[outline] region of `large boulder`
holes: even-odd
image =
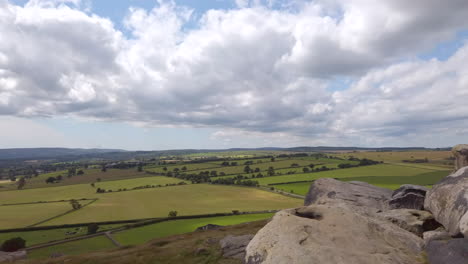
[[[273,217],[272,221],[259,231],[247,247],[245,261],[249,264],[269,263],[280,264],[300,264],[319,263],[342,264],[392,264],[396,263],[403,264],[413,264],[422,262],[423,239],[377,216],[370,210],[366,213],[356,206],[351,205],[344,202],[332,203],[328,205],[313,205],[296,209],[291,209],[280,211]]]
[[[426,193],[428,190],[428,188],[422,186],[407,184],[403,185],[392,193],[392,197],[389,202],[390,208],[393,209],[409,209],[424,210],[424,202]]]
[[[305,206],[313,204],[324,204],[332,202],[345,202],[352,205],[373,208],[379,210],[388,209],[388,202],[393,192],[390,190],[378,187],[362,182],[344,182],[329,178],[320,178],[312,184],[306,196],[304,203]]]
[[[234,236],[230,235],[220,240],[220,246],[222,250],[224,258],[225,257],[229,257],[233,258],[242,259],[241,260],[245,258],[245,251],[246,247],[255,235],[248,235]]]
[[[457,170],[463,167],[468,166],[468,144],[462,144],[455,146],[452,150],[452,152],[455,158],[455,170]]]
[[[428,261],[431,264],[468,264],[468,239],[464,238],[459,238],[457,239],[453,239],[446,241],[437,240],[433,240],[429,242],[426,248]]]
[[[448,176],[443,179],[429,190],[426,195],[424,207],[433,214],[436,220],[444,226],[451,236],[456,236],[463,235],[468,238],[468,166],[460,169],[454,173]]]

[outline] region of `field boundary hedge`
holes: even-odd
[[[48,201],[44,201],[30,202],[20,203],[4,204],[0,204],[0,206],[11,206],[22,205],[35,204],[54,203],[69,202],[73,200],[80,201],[96,200],[96,198],[82,198],[80,199],[74,199],[64,200]]]
[[[49,221],[66,215],[79,210],[97,201],[99,199],[95,198],[97,199],[92,199],[92,201],[82,206],[78,209],[74,209],[67,211],[63,213],[46,219],[28,226],[29,227],[33,227]]]
[[[37,231],[58,229],[73,228],[87,226],[90,224],[106,225],[121,224],[132,224],[139,223],[140,226],[161,222],[175,220],[206,218],[224,216],[230,216],[248,214],[276,213],[279,210],[263,210],[261,211],[248,211],[236,213],[219,213],[196,215],[192,215],[172,217],[146,218],[140,219],[118,220],[111,221],[91,222],[71,224],[56,225],[46,226],[34,226],[22,228],[4,229],[0,230],[0,233],[25,232],[30,231]]]

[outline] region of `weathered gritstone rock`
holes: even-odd
[[[311,186],[305,200],[304,205],[319,204],[324,204],[333,201],[342,201],[353,205],[374,208],[378,210],[383,210],[389,208],[388,202],[393,192],[390,190],[378,187],[362,182],[343,182],[329,178],[322,178],[315,181]]]
[[[464,238],[459,238],[457,239],[453,239],[446,241],[433,240],[429,242],[426,248],[429,264],[468,264],[468,239]]]
[[[424,232],[437,229],[440,225],[434,218],[430,212],[418,210],[410,209],[396,209],[392,210],[386,211],[376,214],[380,217],[392,223],[397,225],[402,228],[418,236],[422,237]]]
[[[437,229],[439,230],[428,231],[423,233],[423,237],[424,243],[426,246],[428,245],[430,241],[435,240],[449,240],[452,238],[448,233],[448,232],[442,229]]]
[[[423,240],[417,236],[387,221],[376,216],[370,211],[366,214],[361,208],[341,202],[333,202],[328,205],[313,205],[296,209],[289,209],[278,212],[266,226],[260,230],[247,247],[246,263],[251,264],[300,264],[319,263],[342,264],[411,264],[420,263],[423,244]]]
[[[425,209],[432,212],[436,220],[444,226],[451,236],[456,236],[463,235],[468,238],[468,166],[460,169],[456,172],[444,178],[431,189],[427,193],[425,200]]]
[[[222,249],[223,255],[224,257],[228,257],[240,259],[244,259],[245,257],[245,251],[246,247],[255,235],[249,235],[235,236],[229,235],[220,241],[220,245]]]
[[[468,144],[462,144],[455,146],[452,150],[452,152],[455,158],[455,170],[457,170],[463,167],[468,166]]]
[[[409,209],[424,210],[424,204],[425,196],[428,190],[428,188],[422,186],[407,184],[405,184],[393,192],[392,197],[389,203],[391,209]]]
[[[0,251],[0,263],[7,262],[12,262],[18,260],[26,259],[27,257],[27,252],[25,251],[7,252]]]

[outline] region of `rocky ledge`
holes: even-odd
[[[344,182],[327,178],[317,180],[311,185],[303,207],[284,210],[277,213],[268,224],[257,233],[246,248],[245,262],[249,264],[271,263],[280,264],[300,264],[304,263],[325,264],[413,264],[417,263],[444,264],[468,264],[468,163],[468,145],[461,145],[454,148],[457,170],[429,189],[421,186],[405,185],[393,192],[361,182]]]

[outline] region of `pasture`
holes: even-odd
[[[132,245],[141,244],[155,238],[159,238],[179,234],[187,233],[195,231],[199,227],[209,224],[214,224],[224,226],[256,221],[271,218],[274,213],[268,213],[264,214],[256,214],[240,215],[204,218],[195,219],[177,220],[164,222],[141,227],[123,231],[113,234],[113,237],[123,245]]]
[[[0,229],[6,229],[13,228],[24,227],[35,224],[39,222],[47,219],[54,216],[64,213],[71,210],[72,206],[67,202],[58,202],[56,203],[48,203],[34,204],[16,205],[0,206]]]
[[[332,178],[364,177],[365,176],[389,177],[400,176],[412,176],[433,171],[425,168],[420,168],[387,164],[380,164],[378,165],[366,166],[344,169],[340,169],[328,171],[303,174],[298,174],[259,178],[255,179],[262,185],[269,185],[273,184],[303,181],[312,181],[316,179],[325,177]]]

